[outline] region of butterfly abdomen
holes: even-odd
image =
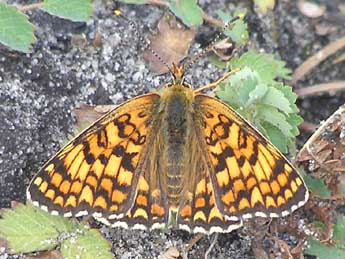
[[[185,88],[172,86],[172,89],[168,89],[168,94],[163,98],[164,102],[163,130],[164,142],[164,147],[165,147],[163,156],[165,157],[166,165],[165,164],[166,172],[167,193],[169,204],[172,205],[176,205],[178,204],[183,187],[184,170],[187,166],[187,152],[188,148],[187,146],[189,135],[191,118],[189,110],[190,108],[190,104],[189,89]]]

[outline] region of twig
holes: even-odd
[[[304,62],[294,71],[291,82],[290,83],[291,85],[295,85],[298,80],[299,80],[306,74],[321,62],[340,49],[344,47],[345,47],[345,36],[329,44],[325,47],[312,56],[310,57]]]
[[[208,257],[210,253],[214,247],[217,242],[217,241],[219,234],[220,233],[216,233],[214,236],[214,238],[210,245],[205,254],[205,257],[203,258],[208,259]]]
[[[17,6],[17,9],[22,12],[26,12],[32,10],[37,9],[43,6],[43,4],[41,1],[40,3],[28,4],[30,5]]]
[[[302,88],[295,91],[297,94],[299,98],[303,98],[307,96],[314,95],[326,92],[327,93],[336,91],[345,90],[345,81],[335,81],[337,82],[332,82],[321,84],[319,84],[312,86]]]
[[[197,233],[189,243],[186,248],[187,253],[198,241],[200,241],[205,235],[202,233],[198,233],[198,235]]]

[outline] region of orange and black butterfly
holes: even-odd
[[[141,229],[153,229],[171,226],[193,232],[211,233],[216,232],[228,232],[241,226],[243,219],[254,217],[283,217],[305,204],[308,198],[308,192],[303,180],[296,170],[278,150],[252,126],[230,107],[217,99],[203,94],[198,90],[193,90],[190,85],[184,82],[184,66],[173,66],[172,71],[173,80],[162,93],[151,93],[134,98],[122,104],[102,117],[63,148],[39,170],[28,188],[27,197],[35,205],[56,215],[62,215],[67,217],[91,214],[97,219],[109,225]]]

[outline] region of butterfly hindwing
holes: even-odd
[[[204,136],[210,167],[210,177],[214,192],[217,208],[229,219],[249,218],[254,216],[269,217],[275,217],[284,216],[302,206],[308,200],[308,192],[301,177],[298,173],[282,154],[245,120],[229,107],[218,100],[206,95],[198,94],[195,98],[196,108],[198,112],[201,127],[200,131]]]
[[[119,106],[104,116],[83,132],[62,149],[40,169],[30,185],[28,191],[28,198],[36,205],[55,214],[67,216],[79,216],[89,214],[93,214],[99,217],[104,216],[111,216],[115,218],[123,217],[133,205],[140,176],[137,168],[142,160],[141,154],[145,147],[152,123],[153,114],[159,102],[159,95],[153,93],[138,97]]]
[[[242,220],[240,219],[235,221],[226,219],[219,211],[216,206],[209,176],[206,169],[198,172],[198,176],[193,185],[193,187],[186,197],[185,201],[181,206],[178,213],[177,222],[178,228],[186,230],[195,233],[204,233],[211,234],[215,232],[230,232],[242,226]]]
[[[190,145],[188,156],[188,165],[184,172],[184,185],[183,194],[177,215],[177,227],[194,233],[205,233],[210,234],[216,232],[229,232],[242,226],[242,221],[240,220],[231,221],[224,218],[224,217],[219,211],[216,206],[210,178],[210,173],[204,151],[202,148],[203,138],[200,137],[194,129],[195,129],[194,125],[190,125],[190,137],[189,141]]]
[[[166,185],[164,178],[163,160],[161,155],[163,151],[162,140],[163,132],[160,130],[161,120],[158,116],[155,120],[155,122],[151,129],[151,130],[157,134],[152,135],[148,141],[150,143],[149,148],[145,150],[145,155],[141,161],[140,167],[138,169],[139,179],[136,190],[136,196],[132,207],[124,217],[119,219],[113,218],[95,218],[98,220],[113,227],[121,226],[122,227],[136,229],[157,229],[165,228],[168,221],[169,209],[167,200]]]

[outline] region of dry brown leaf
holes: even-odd
[[[116,105],[101,105],[93,106],[83,103],[81,103],[79,108],[74,109],[72,112],[73,116],[75,116],[76,120],[76,124],[74,125],[74,129],[76,133],[80,132],[88,126],[93,123],[105,114],[116,107]]]
[[[163,61],[169,65],[173,63],[177,64],[187,56],[191,43],[195,36],[196,31],[192,29],[187,30],[183,28],[181,24],[177,22],[175,18],[164,16],[159,22],[157,26],[158,32],[156,35],[150,36],[150,45],[153,51],[159,55]],[[149,49],[144,54],[144,59],[148,61],[149,65],[151,71],[157,74],[162,74],[168,72],[168,68],[160,61],[157,58]]]

